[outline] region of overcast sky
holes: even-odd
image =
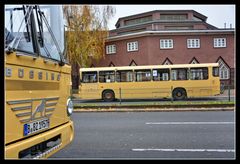
[[[206,22],[210,24],[219,28],[224,28],[224,23],[226,23],[226,27],[229,28],[231,23],[233,28],[235,28],[235,5],[184,5],[148,5],[144,4],[146,5],[110,5],[115,7],[116,11],[115,17],[111,19],[109,23],[109,30],[115,29],[115,23],[117,22],[118,18],[137,14],[154,10],[194,10],[208,17]]]

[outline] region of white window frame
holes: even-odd
[[[220,79],[225,79],[225,80],[230,78],[230,70],[223,60],[221,59],[218,60],[219,66],[219,75]]]
[[[115,54],[116,52],[116,45],[114,44],[110,45],[107,45],[106,48],[106,54]]]
[[[187,48],[200,48],[200,39],[187,39]]]
[[[127,51],[130,52],[134,51],[138,51],[138,41],[133,41],[135,42],[128,42],[127,45]]]
[[[226,42],[226,38],[214,38],[213,41],[214,48],[218,48],[227,47]]]
[[[173,49],[173,39],[160,39],[160,49]]]

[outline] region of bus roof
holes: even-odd
[[[107,70],[105,71],[116,70],[136,70],[147,69],[168,68],[187,68],[192,67],[190,68],[203,67],[216,67],[220,65],[217,63],[205,63],[203,64],[181,64],[165,65],[152,65],[136,66],[126,66],[110,67],[100,67],[84,68],[80,68],[80,71],[100,71]]]

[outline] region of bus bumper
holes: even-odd
[[[72,121],[69,121],[69,122],[56,128],[44,132],[36,135],[32,137],[13,143],[9,145],[5,146],[5,159],[10,159],[29,158],[36,158],[34,159],[43,158],[47,158],[63,148],[67,145],[73,140],[74,136],[74,126]]]

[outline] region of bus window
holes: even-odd
[[[29,13],[31,13],[33,9],[32,7],[24,8],[22,8],[20,4],[14,7],[16,8],[8,8],[12,6],[9,5],[9,6],[5,8],[5,48],[9,47],[8,46],[13,48],[19,51],[22,51],[27,52],[31,54],[36,53],[34,52],[32,36],[31,25],[30,23],[27,23],[27,21],[31,21],[32,17],[30,17],[30,14],[28,14],[26,17],[24,12]]]
[[[168,81],[169,79],[169,69],[153,69],[152,75],[153,77],[153,81]]]
[[[135,70],[136,80],[137,82],[146,81],[151,81],[151,70]]]
[[[39,13],[41,13],[42,14],[38,15],[34,12],[36,22],[38,37],[40,52],[41,55],[45,57],[50,58],[55,60],[60,61],[60,55],[58,55],[63,53],[63,41],[62,39],[64,35],[63,30],[64,26],[59,26],[61,27],[56,28],[56,24],[62,20],[55,18],[57,19],[50,19],[49,15],[50,13],[55,14],[56,12],[60,14],[61,16],[62,12],[56,8],[43,6],[41,7],[39,9]],[[55,38],[54,39],[51,33],[53,33],[55,34]]]
[[[203,80],[208,79],[208,68],[191,68],[190,71],[190,79],[193,80]]]
[[[97,81],[97,72],[96,71],[94,72],[82,72],[82,82],[85,83],[96,83]]]
[[[104,83],[116,82],[115,81],[115,71],[100,71],[99,74],[99,82]]]
[[[13,34],[5,27],[4,37],[5,39],[5,49],[8,45],[8,44],[12,42],[14,38]]]
[[[132,82],[133,80],[133,71],[131,70],[125,70],[123,71],[117,71],[116,74],[116,81],[119,82]]]
[[[170,78],[173,80],[187,80],[188,78],[188,74],[187,76],[188,69],[186,68],[179,68],[175,69],[172,69],[171,72],[172,77]]]
[[[217,67],[213,67],[212,74],[214,77],[218,77],[219,75],[219,68]]]

